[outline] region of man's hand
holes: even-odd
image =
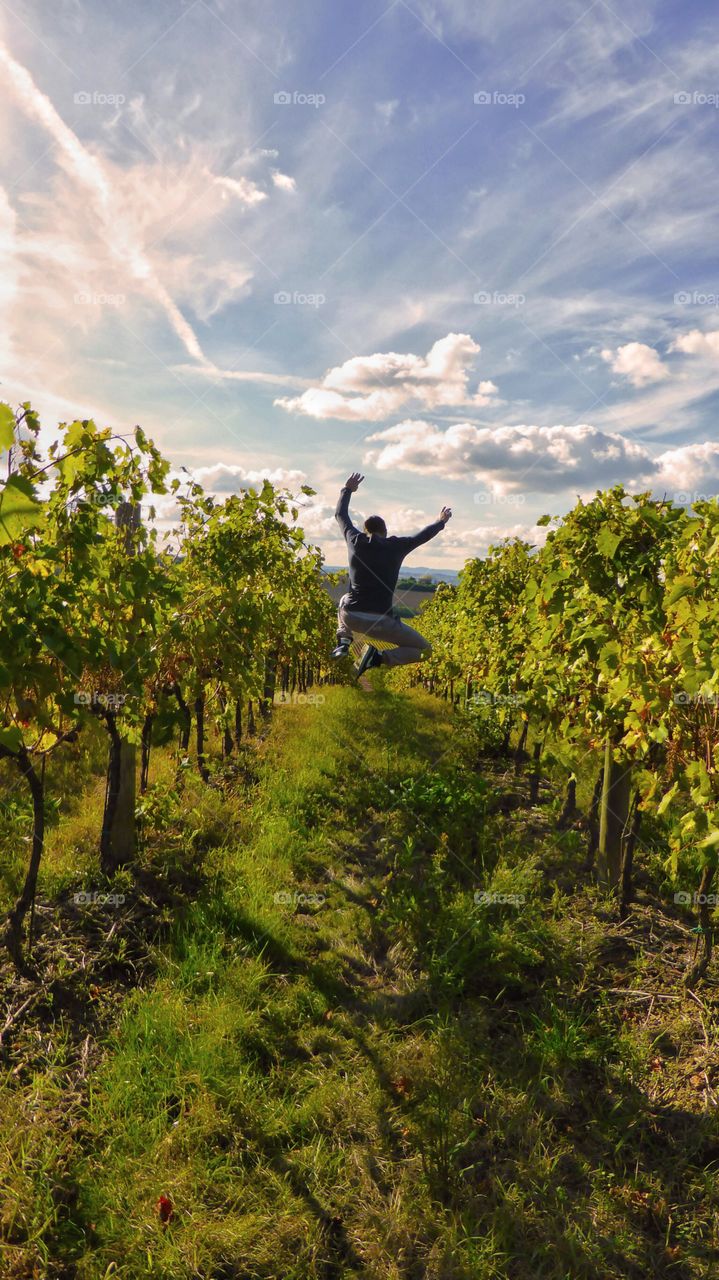
[[[364,479],[364,476],[359,473],[352,473],[346,482],[344,487],[351,492],[356,492],[359,486]]]
[[[451,519],[452,515],[452,510],[448,507],[443,507],[439,515],[438,519],[444,526]]]

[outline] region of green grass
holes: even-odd
[[[418,693],[399,695],[383,687],[380,675],[375,694],[331,688],[321,704],[278,708],[269,736],[256,753],[257,781],[206,788],[188,774],[177,789],[170,751],[157,753],[145,820],[144,873],[194,874],[192,891],[154,947],[153,977],[114,1005],[84,1071],[67,1019],[44,1025],[42,1053],[32,1070],[15,1073],[10,1058],[0,1094],[0,1277],[135,1280],[326,1280],[357,1275],[374,1280],[578,1280],[707,1276],[717,1262],[713,1237],[719,1204],[713,1175],[719,1150],[714,1114],[656,1094],[657,1024],[628,1023],[587,962],[586,939],[601,931],[603,903],[586,885],[560,891],[545,873],[559,855],[549,824],[532,829],[494,811],[493,798],[505,782],[497,765],[476,769],[476,743],[447,705]],[[88,765],[83,800],[61,812],[45,873],[44,891],[67,884],[77,850],[76,877],[91,883],[89,832],[100,811],[97,784]],[[566,832],[562,856],[576,874],[583,855]],[[170,1197],[176,1210],[165,1228],[155,1209],[160,1193]],[[678,1030],[663,1005],[664,1035]]]

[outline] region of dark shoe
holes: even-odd
[[[368,670],[383,664],[382,654],[373,645],[368,645],[365,650],[356,669],[357,678],[361,676]]]
[[[350,642],[348,641],[337,645],[330,655],[332,659],[338,660],[349,656],[350,652]]]

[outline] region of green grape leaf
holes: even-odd
[[[19,540],[30,529],[42,524],[44,517],[44,507],[35,497],[35,488],[27,478],[16,474],[11,474],[0,492],[0,546]]]
[[[696,587],[696,583],[694,578],[684,575],[675,578],[666,600],[667,606],[671,606],[694,591]]]
[[[597,536],[596,543],[598,549],[602,555],[612,560],[622,539],[622,535],[615,533],[607,527],[602,528]]]
[[[10,726],[0,730],[0,744],[13,753],[17,753],[23,743],[22,734],[19,728],[15,726]]]
[[[617,641],[612,640],[608,642],[600,649],[599,658],[599,663],[600,667],[603,671],[610,672],[618,669],[619,665],[621,652],[620,647]]]
[[[64,447],[66,451],[73,449],[80,445],[86,433],[92,434],[92,428],[94,424],[90,425],[90,420],[84,421],[76,420],[65,430],[64,441]]]
[[[8,404],[0,403],[0,452],[9,449],[12,444],[14,439],[15,421],[15,414]]]
[[[679,788],[679,783],[675,782],[671,788],[665,793],[657,807],[657,814],[660,815],[664,813],[676,795]]]

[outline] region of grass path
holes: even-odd
[[[281,708],[255,761],[256,777],[219,790],[194,783],[178,798],[157,787],[144,875],[169,861],[175,878],[193,883],[192,899],[158,940],[142,985],[116,1001],[108,1030],[81,1063],[60,1018],[33,1073],[8,1071],[0,1101],[3,1191],[0,1278],[58,1280],[341,1280],[578,1280],[708,1276],[717,1264],[716,1111],[662,1090],[654,1063],[695,1049],[697,1013],[658,999],[652,1020],[627,1019],[611,989],[651,982],[649,952],[607,956],[604,905],[587,881],[577,894],[583,852],[577,831],[556,839],[545,809],[503,811],[504,765],[477,762],[477,742],[459,729],[446,705],[419,694],[399,695],[380,689],[370,697],[353,689],[330,689],[314,704]],[[156,1211],[160,1194],[174,1206],[165,1226]]]

